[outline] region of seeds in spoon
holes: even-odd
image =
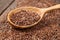
[[[10,20],[15,24],[19,26],[24,26],[34,24],[36,22],[40,19],[40,16],[38,15],[39,14],[31,11],[22,10],[16,13],[11,15]]]

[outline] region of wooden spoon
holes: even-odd
[[[48,8],[40,8],[28,6],[29,7],[25,6],[27,7],[23,7],[17,8],[13,10],[8,13],[7,19],[10,23],[16,27],[21,28],[26,28],[31,27],[35,25],[39,22],[40,22],[40,21],[43,17],[43,16],[46,12],[51,10],[60,8],[60,4],[59,4],[52,6]],[[40,19],[36,22],[34,24],[23,26],[24,25],[20,26],[19,26],[15,24],[10,20],[10,16],[14,13],[15,13],[21,10],[21,9],[28,10],[36,12],[40,15]]]

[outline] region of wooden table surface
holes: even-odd
[[[11,4],[15,1],[13,0],[7,0],[3,1],[5,0],[0,0],[0,16]]]
[[[4,9],[0,10],[0,20],[2,20],[3,18],[2,16],[4,16],[5,17],[8,14],[9,11],[11,11],[11,10],[16,8],[16,1],[15,0],[11,0],[9,2],[7,2],[9,4],[5,6],[4,7],[0,6],[1,7]],[[2,19],[1,18],[2,17]],[[7,1],[7,0],[6,0]],[[6,4],[6,3],[5,4]],[[9,5],[10,4],[10,5]],[[7,7],[7,8],[6,8]]]

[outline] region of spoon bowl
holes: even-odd
[[[10,23],[16,27],[19,28],[26,28],[31,27],[37,24],[39,23],[37,22],[41,22],[40,21],[43,17],[43,16],[46,12],[51,10],[60,8],[60,4],[47,8],[40,8],[28,6],[27,8],[27,6],[18,8],[15,9],[10,11],[8,14],[7,19],[9,22]],[[30,25],[23,26],[19,26],[13,23],[10,19],[12,14],[18,12],[22,10],[22,9],[25,10],[34,11],[32,12],[38,13],[38,14],[40,17],[40,19],[36,22]]]

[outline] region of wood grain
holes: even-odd
[[[4,11],[5,10],[9,7],[8,6],[15,0],[0,0],[0,13],[1,15]]]

